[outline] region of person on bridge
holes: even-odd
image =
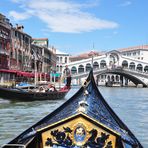
[[[66,78],[66,84],[67,88],[70,88],[71,82],[71,72],[69,68],[68,69],[68,65],[66,65],[63,73],[64,73],[64,77]]]

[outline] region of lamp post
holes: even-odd
[[[34,62],[35,74],[34,83],[36,87],[37,77],[37,67],[36,63],[37,59],[36,61],[36,55],[34,55],[35,59],[34,57]]]
[[[34,60],[34,83],[36,87],[37,79],[37,64],[36,66],[37,57],[36,53],[32,48]]]
[[[53,71],[51,66],[50,71],[50,81],[52,84],[52,75]]]

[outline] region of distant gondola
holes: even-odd
[[[107,103],[100,93],[95,83],[92,70],[86,81],[82,87],[78,91],[75,95],[74,95],[62,105],[54,111],[45,117],[37,123],[25,131],[7,144],[2,148],[17,148],[15,147],[24,148],[59,148],[65,147],[70,148],[80,148],[78,147],[85,148],[142,148],[142,146],[138,140],[123,122],[119,118]]]
[[[44,100],[53,100],[60,99],[64,98],[66,94],[67,94],[70,89],[70,87],[64,87],[58,90],[52,91],[48,91],[48,90],[44,92],[37,91],[33,91],[33,89],[28,90],[23,88],[10,88],[0,87],[0,98],[12,100],[27,101]],[[39,87],[42,88],[42,87],[43,86]]]

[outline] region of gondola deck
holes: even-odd
[[[85,83],[74,96],[73,96],[62,105],[50,114],[45,117],[40,121],[25,131],[2,148],[12,147],[16,144],[21,146],[25,146],[27,148],[36,148],[67,147],[76,148],[80,147],[103,148],[142,148],[142,146],[138,140],[123,122],[119,118],[107,103],[100,93],[95,83],[92,70]]]

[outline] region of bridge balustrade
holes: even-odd
[[[137,73],[142,74],[148,75],[148,72],[144,72],[140,70],[135,69],[137,70],[134,69],[124,68],[123,67],[124,70]]]
[[[111,72],[113,70],[121,70],[128,71],[133,73],[133,72],[138,74],[142,74],[148,76],[148,72],[144,72],[136,69],[131,69],[126,67],[116,66],[112,67],[110,66],[106,67],[108,66],[104,67],[101,67],[93,69],[94,72],[100,72],[106,70],[110,71]],[[85,75],[89,73],[89,71],[83,71],[85,72],[81,72],[72,74],[72,76],[75,76],[73,77],[81,75]]]

